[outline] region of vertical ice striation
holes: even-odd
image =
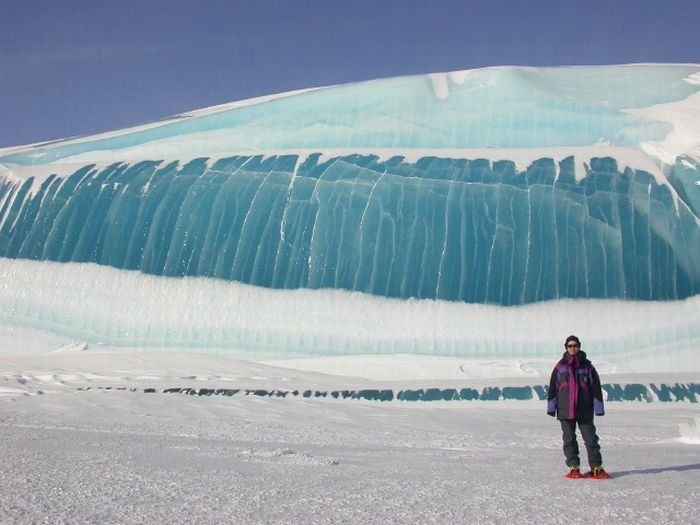
[[[615,298],[641,300],[673,300],[691,296],[700,292],[700,241],[696,216],[683,200],[678,206],[670,186],[660,185],[647,172],[629,169],[621,172],[613,158],[592,159],[585,178],[575,179],[573,156],[556,163],[551,159],[538,159],[522,172],[512,162],[425,157],[411,163],[398,156],[383,161],[373,155],[347,155],[322,160],[317,153],[301,159],[296,155],[232,157],[209,162],[199,158],[184,164],[147,161],[134,164],[118,163],[99,169],[88,165],[65,177],[49,177],[33,193],[31,178],[21,185],[4,184],[0,234],[0,257],[69,262],[90,262],[162,276],[203,276],[274,288],[338,288],[397,298],[423,298],[512,305],[562,298]],[[682,164],[681,180],[690,168]]]

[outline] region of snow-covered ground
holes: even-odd
[[[296,389],[460,387],[513,384],[545,384],[544,366],[526,367],[505,360],[496,367],[466,360],[396,356],[374,357],[362,376],[361,358],[300,361],[292,368],[199,354],[94,350],[76,344],[55,352],[18,355],[6,347],[0,353],[0,523],[381,523],[607,523],[663,524],[697,523],[700,500],[700,405],[687,402],[608,402],[606,416],[597,419],[606,466],[616,478],[610,481],[566,480],[558,423],[545,415],[542,401],[385,402],[311,397],[203,396],[160,393],[166,387]],[[626,378],[661,382],[698,381],[685,374],[630,376]],[[604,375],[605,382],[624,379]]]

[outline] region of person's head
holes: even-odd
[[[564,345],[566,350],[569,355],[576,355],[580,351],[581,343],[578,337],[574,335],[571,335],[566,338]]]

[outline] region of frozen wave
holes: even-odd
[[[87,342],[129,347],[188,348],[285,356],[402,353],[487,357],[542,356],[567,332],[580,332],[630,369],[686,369],[690,349],[697,341],[697,303],[700,285],[700,65],[649,65],[561,68],[508,67],[389,79],[296,92],[205,109],[127,130],[0,151],[0,254],[7,277],[0,292],[3,337],[38,330],[32,342],[58,337]],[[29,260],[72,263],[55,271],[50,264],[30,266]]]
[[[475,303],[514,305],[563,298],[614,298],[636,300],[676,300],[700,293],[700,229],[698,223],[700,187],[692,183],[700,175],[699,164],[688,157],[674,167],[669,184],[660,184],[649,172],[620,167],[614,158],[537,158],[521,172],[514,161],[426,156],[411,162],[398,155],[383,160],[376,155],[351,154],[325,157],[318,153],[308,155],[236,156],[217,160],[197,159],[185,164],[145,161],[134,164],[116,163],[100,168],[88,164],[71,173],[24,181],[0,176],[0,257],[94,263],[166,276],[204,276],[273,288],[332,288],[359,291],[385,297],[444,299]],[[577,179],[576,164],[585,165],[585,176]]]

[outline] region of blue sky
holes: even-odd
[[[466,69],[495,65],[526,65],[543,66],[645,62],[700,62],[700,3],[695,0],[450,0],[198,0],[102,0],[0,0],[0,147],[95,133],[155,120],[181,112],[252,97],[297,89],[394,76]]]

